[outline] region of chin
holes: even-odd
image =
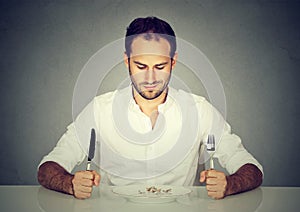
[[[152,100],[160,96],[162,92],[158,91],[148,91],[146,92],[142,92],[141,95],[142,97],[148,100]]]

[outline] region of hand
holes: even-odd
[[[76,198],[81,199],[85,199],[90,197],[91,196],[92,188],[93,186],[97,186],[99,185],[101,176],[95,171],[94,170],[92,171],[82,171],[76,172],[72,180],[73,188],[73,194]]]
[[[201,183],[206,182],[206,188],[209,196],[215,199],[221,199],[225,197],[226,188],[227,184],[226,175],[222,172],[212,169],[210,170],[206,170],[201,172],[200,175],[200,181]]]

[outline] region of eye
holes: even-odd
[[[159,65],[155,67],[157,68],[155,69],[161,70],[165,68],[165,66],[163,65]]]
[[[137,68],[141,70],[147,69],[146,68],[146,66],[142,65],[137,65]]]

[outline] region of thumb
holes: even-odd
[[[206,178],[206,175],[207,171],[202,171],[200,174],[200,181],[201,183],[205,182]]]
[[[101,178],[100,174],[98,174],[94,169],[92,172],[94,176],[94,180],[92,181],[94,181],[94,185],[98,186],[100,184],[100,180]]]

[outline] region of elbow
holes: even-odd
[[[40,185],[44,185],[44,176],[43,171],[41,167],[42,166],[40,166],[37,173],[37,179]]]
[[[47,182],[46,165],[48,164],[44,163],[39,167],[37,174],[37,179],[40,185],[45,186],[43,187],[47,187]]]
[[[258,169],[257,172],[257,178],[256,176],[257,180],[257,186],[255,187],[258,187],[262,185],[263,181],[263,174],[261,170],[257,168]]]

